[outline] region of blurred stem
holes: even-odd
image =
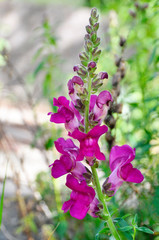
[[[135,240],[136,232],[136,228],[134,226],[134,229],[133,240]]]
[[[101,189],[99,180],[96,168],[94,167],[96,166],[92,166],[91,169],[92,169],[94,184],[96,188],[97,194],[100,201],[102,202],[103,206],[103,211],[105,218],[106,216],[108,226],[112,234],[116,240],[120,240],[120,237],[117,231],[113,222],[107,206],[105,201],[104,196]]]

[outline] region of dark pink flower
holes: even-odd
[[[77,160],[79,159],[83,159],[84,157],[84,155],[89,162],[91,166],[93,163],[94,158],[96,158],[99,160],[105,160],[105,155],[101,152],[98,144],[98,140],[101,135],[107,132],[108,129],[107,126],[103,125],[104,126],[96,126],[92,129],[86,134],[86,133],[81,132],[77,129],[71,133],[69,133],[69,136],[73,137],[73,138],[78,140],[80,142],[80,146],[79,155],[77,156]]]
[[[63,204],[62,209],[65,213],[66,212],[69,210],[70,210],[70,215],[78,219],[83,219],[86,215],[90,208],[90,204],[91,204],[95,197],[95,190],[91,187],[88,186],[85,181],[83,181],[79,183],[77,179],[75,179],[70,173],[67,177],[66,186],[72,190],[72,192],[70,196],[70,200],[67,201]]]
[[[85,166],[80,162],[76,162],[74,157],[69,155],[64,154],[66,155],[62,155],[59,160],[55,160],[55,161],[51,166],[50,164],[51,170],[51,175],[55,178],[61,177],[62,176],[68,173],[73,173],[71,174],[80,180],[85,180],[85,179],[82,174],[87,172]]]
[[[74,107],[72,103],[63,96],[60,96],[58,99],[54,98],[53,101],[53,105],[59,107],[57,113],[55,113],[49,112],[48,115],[51,115],[50,120],[51,122],[58,123],[64,123],[66,128],[68,131],[72,131],[79,127],[79,122],[81,118],[80,114],[79,113]]]
[[[84,87],[83,89],[84,84],[82,79],[80,77],[76,76],[73,77],[73,78],[68,81],[68,85],[69,95],[73,103],[76,105],[77,98],[78,99],[80,99],[78,95],[78,94],[83,93]]]
[[[135,149],[133,149],[128,145],[124,145],[122,146],[116,146],[112,147],[110,154],[110,160],[109,158],[110,164],[110,168],[112,172],[108,178],[106,182],[105,188],[109,191],[113,191],[114,192],[110,195],[114,195],[117,190],[122,184],[124,181],[136,183],[139,183],[143,181],[144,177],[138,169],[134,168],[133,167],[131,163],[134,160],[135,156]],[[108,187],[109,185],[109,189]]]
[[[109,108],[109,105],[110,101],[113,101],[112,97],[110,93],[111,92],[104,90],[106,91],[102,91],[98,96],[94,95],[91,95],[90,104],[90,113],[94,114],[93,115],[93,120],[98,122],[100,125],[102,121],[106,115]]]

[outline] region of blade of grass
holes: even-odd
[[[7,174],[7,172],[8,160],[7,163],[5,174],[5,177],[3,183],[2,193],[0,201],[0,230],[1,228],[2,219],[3,213],[3,203],[4,197],[5,185]]]

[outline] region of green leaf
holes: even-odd
[[[136,227],[137,230],[143,232],[150,234],[154,234],[154,232],[150,229],[146,227]]]
[[[133,229],[133,226],[126,226],[118,228],[118,230],[122,231],[123,232],[129,231],[129,230]]]
[[[0,203],[0,230],[1,228],[2,219],[3,213],[3,205],[4,197],[5,185],[6,181],[7,171],[8,161],[7,163],[5,175],[5,179],[4,177],[2,192]]]
[[[37,51],[33,57],[33,61],[36,61],[41,54],[44,48],[45,47],[40,47]]]
[[[155,46],[151,54],[149,59],[148,64],[151,65],[151,63],[152,63],[154,59],[156,54],[157,46]]]
[[[48,72],[45,77],[45,79],[43,83],[43,92],[44,96],[45,96],[49,95],[51,86],[52,78],[52,76],[50,72]]]
[[[47,150],[52,148],[54,144],[54,140],[51,138],[47,139],[47,141],[45,143],[45,149]]]
[[[129,214],[127,214],[123,216],[122,215],[122,219],[124,219],[132,215],[128,213]]]
[[[43,68],[45,64],[45,61],[41,61],[36,68],[34,72],[34,76],[35,78],[38,74]]]
[[[135,225],[137,225],[138,219],[138,217],[136,213],[132,221],[132,223],[133,227]]]

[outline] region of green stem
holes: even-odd
[[[92,170],[94,182],[99,200],[102,202],[103,206],[103,212],[107,219],[107,223],[110,230],[112,234],[116,240],[120,240],[120,237],[117,231],[113,222],[107,206],[105,201],[104,196],[101,190],[100,184],[97,172],[95,166],[92,166],[91,168]]]
[[[87,134],[89,127],[88,129],[89,125],[89,107],[90,103],[91,89],[91,85],[92,81],[91,83],[91,78],[92,77],[88,76],[88,98],[86,103],[85,116],[85,131]]]
[[[91,168],[92,170],[93,178],[99,200],[102,202],[104,210],[103,212],[104,214],[107,218],[107,223],[109,227],[112,234],[116,240],[120,240],[120,236],[119,236],[117,231],[113,222],[110,214],[105,201],[104,196],[101,189],[99,180],[97,172],[95,167],[93,165]],[[91,89],[91,82],[92,84],[91,78],[92,77],[88,76],[88,96],[86,104],[85,115],[85,133],[87,133],[89,129],[89,107],[90,103]]]
[[[135,240],[136,232],[136,228],[134,226],[134,229],[133,240]]]

